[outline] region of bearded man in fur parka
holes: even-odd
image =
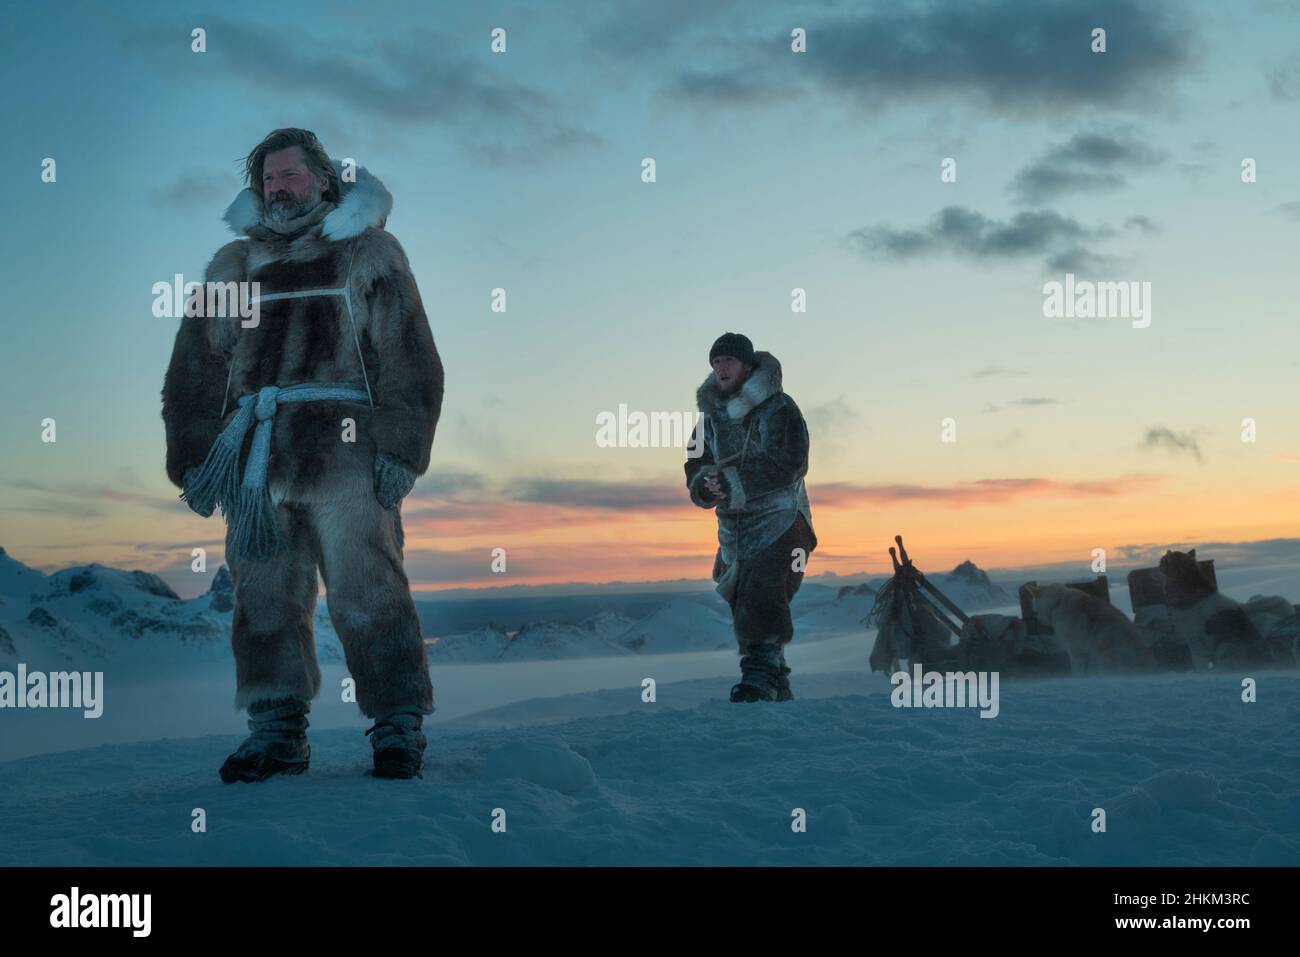
[[[719,593],[729,602],[740,656],[741,681],[731,689],[731,702],[793,699],[783,648],[794,638],[790,602],[802,583],[807,560],[817,544],[804,479],[808,466],[809,439],[805,421],[794,399],[783,391],[781,364],[769,352],[756,352],[748,337],[728,332],[713,343],[709,358],[713,370],[696,392],[701,419],[690,441],[693,454],[685,464],[686,484],[693,503],[716,511],[719,545],[712,574]]]
[[[207,517],[219,506],[227,519],[226,554],[235,589],[232,638],[237,680],[236,706],[248,709],[251,734],[220,770],[226,782],[260,780],[276,773],[300,773],[308,767],[307,713],[321,682],[313,633],[318,571],[326,586],[330,618],[341,641],[361,712],[370,717],[375,774],[388,777],[418,776],[426,741],[420,729],[433,704],[422,633],[404,568],[400,502],[428,466],[443,395],[443,367],[403,248],[383,227],[393,201],[380,182],[359,166],[350,180],[308,130],[273,131],[246,159],[248,183],[224,216],[239,239],[219,249],[206,270],[205,283],[253,283],[254,315],[183,317],[162,391],[169,477],[195,511]]]

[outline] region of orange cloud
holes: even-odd
[[[944,486],[925,486],[901,483],[865,485],[850,483],[818,483],[813,491],[816,503],[840,507],[859,505],[906,502],[940,502],[959,507],[1004,504],[1029,496],[1058,496],[1071,497],[1112,496],[1130,494],[1164,480],[1162,476],[1135,475],[1118,479],[1103,481],[1064,482],[1054,479],[1026,478],[983,479]]]

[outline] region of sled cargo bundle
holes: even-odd
[[[1048,630],[1032,626],[1028,620],[1000,614],[967,615],[915,566],[904,547],[901,536],[895,536],[896,547],[888,549],[895,574],[880,590],[865,623],[879,628],[869,661],[871,670],[891,675],[900,670],[902,659],[921,664],[928,670],[951,671],[998,671],[1007,676],[1041,676],[1070,674],[1069,656],[1055,644]]]

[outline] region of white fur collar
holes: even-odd
[[[392,208],[393,200],[391,195],[379,180],[362,167],[356,167],[356,182],[343,182],[341,163],[334,161],[336,179],[341,191],[341,202],[325,216],[321,226],[321,235],[327,240],[338,241],[359,235],[371,226],[383,226]],[[249,187],[240,192],[224,214],[224,220],[236,234],[244,234],[261,223],[263,203],[260,193]]]
[[[739,391],[726,398],[725,404],[728,417],[733,420],[741,420],[752,410],[772,396],[782,391],[782,373],[779,361],[768,352],[755,352],[756,364],[752,372]],[[697,403],[701,413],[709,414],[724,397],[718,388],[714,373],[710,373],[697,391]]]

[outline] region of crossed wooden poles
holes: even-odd
[[[908,598],[922,602],[932,614],[958,638],[962,636],[962,626],[969,622],[969,617],[934,585],[926,577],[912,562],[907,553],[900,534],[894,538],[898,548],[890,547],[889,552],[893,564],[895,581]],[[958,623],[949,618],[949,614],[955,617]]]

